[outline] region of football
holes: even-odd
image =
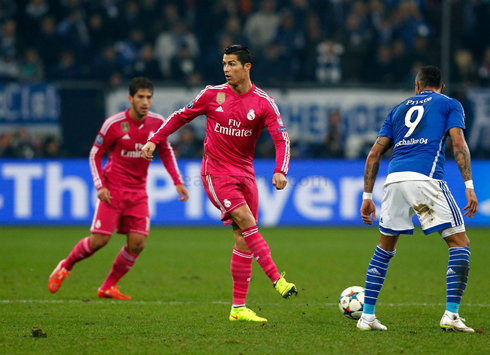
[[[345,289],[341,294],[339,300],[339,308],[343,315],[347,318],[357,320],[360,318],[363,311],[365,291],[363,287],[357,286],[352,286]]]

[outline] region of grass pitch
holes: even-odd
[[[425,236],[419,231],[413,236],[402,237],[399,242],[397,255],[391,262],[386,281],[378,303],[377,316],[388,328],[388,332],[357,332],[354,321],[344,318],[338,308],[338,297],[344,288],[354,285],[363,286],[367,266],[378,240],[376,228],[294,228],[260,229],[271,248],[273,257],[280,271],[287,270],[287,279],[297,284],[300,294],[288,301],[281,299],[255,261],[247,305],[270,322],[266,324],[237,323],[228,321],[231,298],[231,279],[229,267],[233,242],[231,228],[153,228],[145,250],[133,269],[120,282],[122,292],[133,296],[131,301],[98,300],[95,294],[111,268],[112,262],[125,240],[123,236],[114,235],[108,246],[76,266],[57,294],[51,295],[47,288],[48,276],[59,261],[66,256],[77,241],[88,234],[87,228],[35,228],[1,227],[0,288],[0,353],[80,353],[199,353],[204,354],[323,353],[354,354],[415,353],[490,354],[490,309],[488,272],[489,229],[469,229],[468,234],[472,242],[471,268],[469,282],[460,312],[467,320],[467,324],[479,330],[478,334],[443,333],[438,325],[445,308],[445,276],[448,254],[446,245],[438,235]]]

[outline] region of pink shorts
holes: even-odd
[[[112,199],[110,204],[106,202],[98,200],[91,228],[91,233],[97,233],[107,235],[112,235],[115,228],[117,227],[117,233],[121,234],[136,233],[148,236],[150,227],[150,220],[148,204],[148,197],[146,191],[133,191],[110,189]]]
[[[241,206],[247,204],[249,207],[256,221],[258,220],[258,210],[259,202],[258,191],[255,179],[241,176],[209,175],[201,175],[202,180],[205,191],[208,197],[215,207],[221,211],[221,219],[225,225],[231,225],[233,221],[230,215],[232,211]]]

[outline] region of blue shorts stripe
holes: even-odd
[[[445,198],[451,211],[456,225],[458,225],[458,220],[454,210],[454,204],[453,206],[451,199],[450,201],[449,195],[447,190],[447,186],[444,181],[439,181],[439,184]]]
[[[447,185],[444,181],[439,181],[439,184],[449,206],[451,210],[456,227],[462,224],[462,219],[458,208],[457,205],[449,191]]]
[[[402,230],[393,230],[388,228],[382,227],[380,224],[379,228],[381,232],[383,232],[393,234],[402,234],[413,235],[414,231],[414,229]]]
[[[454,208],[449,199],[443,182],[441,181],[439,181],[439,185],[442,191],[448,205],[451,211],[453,219],[454,220],[456,225],[458,224],[458,221],[456,216],[454,212]]]
[[[454,198],[447,187],[447,185],[446,184],[447,194],[448,198],[451,202],[454,208],[454,212],[457,218],[457,222],[456,225],[460,225],[463,223],[463,219],[459,208],[457,205],[456,200],[455,202]]]

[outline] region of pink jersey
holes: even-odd
[[[274,142],[276,151],[276,164],[275,173],[279,172],[286,175],[289,167],[290,149],[289,138],[277,106],[272,98],[266,93],[254,85],[247,93],[239,95],[232,91],[228,84],[214,86],[208,86],[192,101],[185,107],[173,113],[163,124],[150,141],[157,144],[184,125],[200,115],[206,115],[207,119],[206,131],[207,135],[204,142],[204,156],[201,173],[203,175],[227,175],[255,177],[252,161],[257,140],[262,130],[267,127]]]
[[[146,182],[149,162],[142,157],[141,149],[146,142],[158,129],[164,120],[162,116],[149,111],[142,124],[129,116],[129,109],[106,119],[99,132],[90,153],[90,166],[96,188],[108,187],[114,189],[139,190],[146,190]],[[173,149],[167,139],[162,139],[157,148],[162,161],[173,180],[175,185],[183,184],[174,154]],[[108,161],[102,171],[102,159],[108,150]]]

